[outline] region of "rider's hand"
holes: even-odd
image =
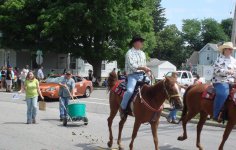
[[[147,67],[145,67],[144,71],[147,73],[151,71],[151,69]]]

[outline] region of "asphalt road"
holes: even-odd
[[[58,101],[53,101],[47,102],[47,111],[38,111],[38,124],[34,125],[25,125],[26,117],[26,105],[24,99],[24,95],[20,95],[20,99],[12,99],[13,94],[11,94],[0,92],[0,108],[1,112],[0,117],[0,150],[74,150],[72,149],[81,150],[99,150],[107,148],[106,144],[108,140],[107,118],[109,112],[108,95],[106,91],[102,90],[95,90],[92,94],[90,98],[80,98],[79,100],[87,104],[87,116],[89,120],[88,126],[84,126],[83,123],[69,123],[68,127],[63,127],[61,122],[58,121]],[[165,118],[161,118],[160,125],[158,129],[159,143],[160,150],[192,150],[196,149],[195,145],[196,137],[196,124],[188,124],[188,140],[181,142],[177,141],[177,137],[182,134],[182,127],[178,125],[169,124]],[[206,150],[214,150],[218,148],[224,129],[217,127],[209,127],[205,126],[202,133],[202,144]],[[154,149],[150,125],[142,125],[138,133],[138,136],[135,141],[134,146],[134,150],[150,150]],[[123,133],[123,144],[127,150],[128,148],[133,127],[134,118],[129,117],[125,125]],[[236,150],[236,132],[234,129],[225,145],[225,150]],[[118,129],[119,116],[118,115],[114,121],[113,127],[115,140],[116,140]],[[114,141],[114,149],[118,148]]]

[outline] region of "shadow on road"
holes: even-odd
[[[159,146],[160,150],[186,150],[184,149],[173,147],[170,145],[167,145],[163,146]]]
[[[8,125],[13,124],[11,125],[20,124],[27,124],[24,122],[6,122],[2,124],[10,124]]]
[[[80,148],[82,148],[82,150],[117,150],[117,149],[103,148],[99,146],[96,146],[92,144],[80,143],[82,144],[77,144],[76,146]]]

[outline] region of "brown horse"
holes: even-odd
[[[182,120],[183,134],[183,135],[178,137],[178,140],[182,141],[186,139],[187,139],[187,135],[186,126],[187,122],[189,121],[195,116],[199,113],[200,113],[200,118],[197,127],[197,137],[196,146],[201,150],[203,149],[200,142],[200,137],[202,128],[206,120],[208,115],[213,115],[213,101],[209,100],[206,100],[202,98],[202,93],[204,92],[206,84],[199,84],[188,88],[185,93],[184,96],[183,103],[184,101],[184,106],[181,119]],[[228,116],[228,122],[225,129],[222,141],[219,147],[219,150],[223,150],[223,147],[236,122],[236,106],[235,106],[233,101],[231,100],[227,100],[226,104],[225,104]]]
[[[167,77],[166,79],[159,82],[156,85],[152,86],[144,85],[140,93],[135,99],[133,108],[134,108],[135,123],[134,124],[132,138],[131,142],[129,146],[131,150],[133,149],[133,143],[135,138],[136,138],[138,130],[142,123],[147,123],[148,121],[151,125],[151,126],[155,148],[157,150],[158,148],[157,128],[159,123],[159,119],[161,114],[162,108],[161,110],[163,104],[166,99],[174,99],[174,101],[180,106],[178,107],[182,107],[180,99],[178,87],[177,87],[174,79],[170,77]],[[108,83],[108,89],[110,92],[109,98],[110,106],[110,115],[108,119],[109,134],[109,138],[108,147],[111,148],[113,144],[113,140],[112,127],[113,120],[117,113],[120,107],[120,104],[122,100],[122,97],[121,97],[111,90],[114,85],[115,85],[117,81],[117,77],[115,73],[113,72],[109,74]],[[122,117],[119,123],[119,131],[117,143],[119,147],[119,149],[124,149],[121,145],[121,137],[123,126],[127,119],[127,117]],[[131,111],[128,115],[132,115]]]

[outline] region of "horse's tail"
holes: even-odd
[[[186,89],[186,90],[183,96],[183,106],[184,104],[181,117],[178,123],[180,123],[186,115],[188,110],[186,102],[186,96],[188,92],[193,86],[194,85],[190,86]]]
[[[110,91],[115,84],[118,79],[116,72],[112,71],[113,72],[109,73],[108,82],[108,91]]]

